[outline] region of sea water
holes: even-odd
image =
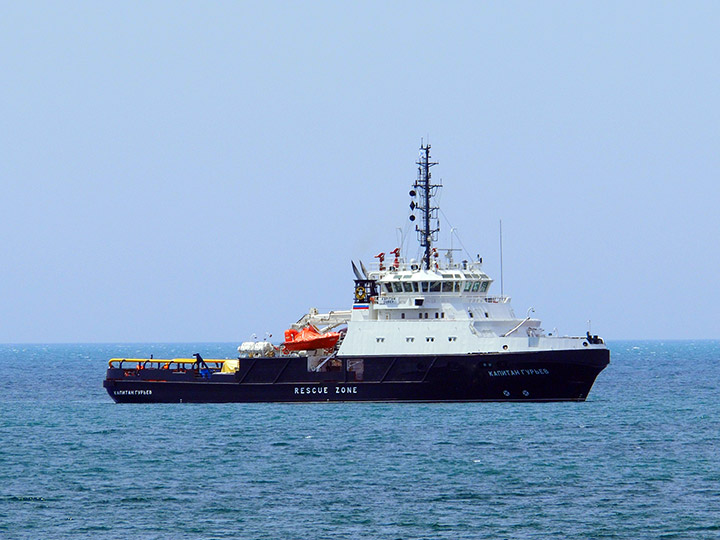
[[[611,342],[611,364],[601,373],[585,403],[371,404],[221,404],[116,405],[101,386],[109,357],[188,357],[198,351],[206,357],[233,357],[235,344],[109,345],[0,345],[0,539],[136,538],[361,539],[595,539],[720,538],[720,341]]]

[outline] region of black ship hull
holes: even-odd
[[[183,370],[109,368],[103,385],[115,402],[149,403],[300,402],[358,401],[373,402],[562,401],[585,401],[598,374],[609,364],[609,350],[602,348],[579,350],[541,351],[520,353],[344,358],[337,358],[323,371],[308,370],[308,358],[302,357],[242,358],[237,371],[226,373],[195,368]]]

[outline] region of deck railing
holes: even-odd
[[[171,369],[175,370],[182,369],[190,369],[199,362],[194,358],[159,359],[133,358],[114,358],[109,360],[108,365],[110,369]],[[204,363],[212,370],[221,370],[224,364],[228,360],[222,359],[203,359]]]

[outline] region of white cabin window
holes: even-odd
[[[402,292],[402,285],[398,282],[394,282],[392,283],[394,292],[397,293]]]
[[[446,281],[442,283],[442,292],[453,292],[453,282],[451,281]]]
[[[430,285],[430,292],[440,292],[441,288],[441,282],[431,282]]]
[[[457,339],[458,338],[454,336],[450,336],[449,338],[448,336],[448,341],[451,342],[455,342]]]
[[[384,284],[387,292],[392,293],[393,291],[391,283],[386,283]]]
[[[480,292],[486,292],[488,288],[489,284],[489,282],[487,281],[483,281],[480,290]]]
[[[413,292],[412,284],[409,282],[403,282],[404,293],[405,292]]]
[[[471,290],[472,286],[472,282],[470,281],[465,281],[464,284],[464,290],[465,292],[469,292]]]
[[[381,343],[385,341],[385,338],[383,337],[376,337],[376,341],[377,343]]]
[[[410,343],[413,342],[414,342],[414,337],[406,337],[406,342]]]
[[[478,292],[480,287],[480,282],[478,281],[474,281],[473,284],[472,291],[474,292]]]
[[[401,313],[401,319],[405,319],[405,313],[403,313],[405,312]]]
[[[421,285],[422,292],[429,292],[429,282],[422,282]]]
[[[417,282],[412,282],[413,292],[419,292],[419,283]]]
[[[434,342],[434,337],[426,337],[426,342]]]

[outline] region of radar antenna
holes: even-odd
[[[421,216],[421,225],[416,225],[416,230],[420,246],[424,248],[423,265],[426,270],[431,269],[432,243],[437,240],[437,235],[439,231],[438,206],[431,206],[432,200],[441,184],[431,184],[431,177],[430,168],[438,163],[430,161],[430,144],[424,144],[421,140],[420,155],[418,162],[418,177],[410,193],[413,198],[417,197],[417,203],[414,199],[410,204],[411,210],[419,209]],[[410,219],[414,222],[415,216],[411,214]]]

